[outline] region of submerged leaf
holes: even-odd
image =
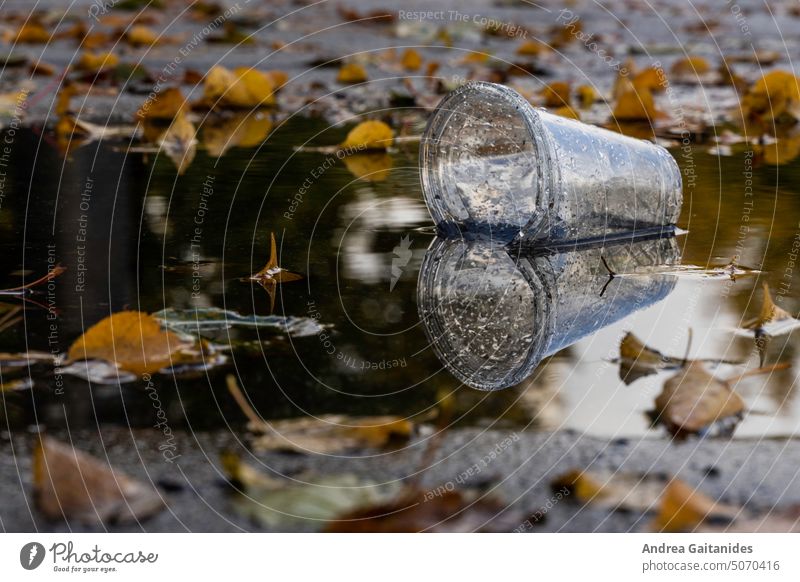
[[[196,129],[194,125],[185,114],[179,113],[166,130],[157,139],[157,144],[172,161],[176,166],[178,174],[182,175],[191,164],[195,157],[197,141],[196,136]]]
[[[123,523],[138,522],[151,516],[163,509],[164,503],[158,492],[148,485],[133,479],[96,458],[47,436],[42,436],[33,451],[33,479],[35,504],[45,517],[51,520],[67,519],[89,524]]]
[[[190,342],[172,332],[163,329],[158,320],[145,313],[133,311],[122,311],[107,317],[94,325],[71,345],[67,356],[72,361],[97,359],[115,363],[120,368],[136,374],[152,373],[181,360],[181,351],[191,346]]]

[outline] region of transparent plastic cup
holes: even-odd
[[[542,359],[615,322],[666,297],[676,284],[674,275],[654,273],[654,268],[679,263],[679,248],[674,237],[601,245],[580,250],[556,251],[512,250],[506,245],[483,239],[445,238],[437,237],[430,246],[423,261],[418,282],[418,310],[429,342],[439,359],[458,380],[472,387],[484,390],[496,390],[516,385],[532,374]],[[602,259],[616,272],[628,275],[610,278]]]
[[[443,233],[475,230],[491,232],[497,238],[577,240],[614,237],[618,233],[650,234],[669,231],[677,221],[682,203],[682,180],[676,161],[665,149],[651,142],[632,138],[550,113],[532,106],[517,92],[502,85],[475,82],[466,84],[448,95],[431,116],[422,141],[420,156],[423,192],[431,215]]]

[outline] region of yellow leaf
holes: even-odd
[[[71,345],[68,354],[70,361],[96,359],[114,363],[120,368],[136,374],[152,373],[180,361],[180,352],[193,344],[173,333],[163,329],[156,319],[145,313],[133,311],[122,311],[109,316],[97,323],[88,330]]]
[[[691,531],[712,515],[718,513],[732,517],[731,513],[724,511],[720,512],[716,502],[704,494],[680,480],[674,479],[667,486],[661,498],[659,510],[652,527],[655,531],[664,532],[674,532]]]
[[[403,55],[401,60],[401,64],[403,68],[409,71],[415,71],[419,70],[422,64],[422,59],[420,55],[416,50],[412,49],[406,49]]]
[[[705,58],[697,56],[691,56],[679,60],[674,63],[671,68],[671,73],[679,76],[696,75],[701,75],[707,73],[711,70],[711,66]]]
[[[152,46],[158,42],[158,35],[146,26],[140,25],[134,25],[125,35],[125,41],[135,47]]]
[[[179,175],[182,175],[189,166],[193,160],[196,152],[196,129],[193,123],[181,112],[172,122],[167,129],[157,140],[159,146],[173,162],[176,166]]]
[[[227,116],[221,119],[209,119],[203,124],[202,140],[208,154],[214,157],[221,157],[232,147],[255,147],[264,142],[272,128],[272,121],[268,116],[258,112],[249,114],[245,112],[237,112],[231,116]]]
[[[104,69],[115,67],[119,62],[119,57],[113,53],[107,52],[98,52],[94,53],[88,52],[84,52],[81,56],[76,65],[76,69],[81,71],[97,73]]]
[[[468,53],[462,60],[462,64],[481,64],[487,62],[489,58],[489,54],[484,52],[473,52]]]
[[[753,85],[742,100],[742,108],[746,116],[752,116],[763,117],[767,122],[775,119],[786,113],[797,119],[800,115],[797,110],[800,103],[800,87],[798,87],[799,80],[794,74],[785,71],[777,70],[766,74]]]
[[[173,119],[185,110],[187,104],[183,95],[179,88],[168,88],[160,92],[152,99],[146,101],[140,108],[137,114],[140,119],[155,119],[168,120]]]
[[[337,78],[337,82],[349,84],[360,83],[367,81],[368,77],[365,69],[359,64],[355,63],[343,64],[338,73]]]
[[[40,24],[36,22],[28,22],[19,30],[14,40],[15,43],[40,44],[48,43],[52,35]]]
[[[548,50],[545,45],[537,41],[530,40],[526,40],[516,49],[516,54],[522,56],[537,56],[544,52]]]
[[[373,120],[361,122],[350,131],[341,146],[344,149],[371,150],[384,150],[391,146],[393,141],[393,131],[387,124],[381,121]]]
[[[580,120],[580,114],[575,109],[568,105],[554,109],[553,112],[555,114],[566,118]]]
[[[221,66],[217,65],[210,70],[204,81],[203,105],[213,108],[252,108],[262,106],[275,105],[275,86],[271,78],[268,74],[254,69],[243,67],[231,71]]]
[[[570,104],[570,85],[566,82],[553,82],[542,89],[540,93],[544,98],[544,105],[547,107],[561,107]]]
[[[652,93],[657,93],[662,92],[666,89],[667,83],[663,70],[659,67],[649,67],[634,75],[632,82],[635,88],[641,92],[646,91]]]
[[[649,121],[655,119],[657,115],[653,97],[649,91],[643,90],[628,90],[621,95],[613,111],[613,116],[616,120],[627,121]]]
[[[582,85],[577,88],[578,99],[582,108],[586,109],[590,107],[597,101],[599,97],[597,93],[593,87],[589,85]]]
[[[272,70],[265,73],[270,79],[273,85],[275,91],[280,88],[288,82],[289,76],[285,71],[277,70]]]

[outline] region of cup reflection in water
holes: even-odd
[[[515,385],[531,375],[542,359],[615,322],[666,297],[672,291],[676,280],[673,275],[658,273],[656,268],[679,263],[679,250],[675,237],[669,237],[559,251],[543,247],[519,250],[478,237],[473,239],[437,237],[430,246],[423,261],[418,282],[418,308],[428,340],[440,360],[459,381],[478,389],[495,390]],[[616,273],[631,274],[611,278],[603,264],[603,258]]]
[[[678,218],[682,201],[682,184],[680,171],[673,157],[663,148],[648,141],[627,137],[604,129],[561,117],[532,106],[513,89],[490,83],[477,82],[466,84],[449,94],[432,114],[423,138],[420,152],[423,192],[429,210],[441,233],[450,234],[459,230],[492,232],[492,237],[533,241],[541,239],[579,240],[614,237],[614,233],[647,233],[671,231]]]

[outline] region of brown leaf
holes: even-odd
[[[74,342],[67,353],[70,360],[81,360],[98,359],[115,363],[118,367],[136,374],[152,373],[181,361],[181,350],[191,347],[192,343],[171,332],[164,330],[156,319],[145,313],[133,311],[122,311],[105,318],[93,326]]]
[[[50,520],[68,519],[90,524],[121,523],[138,522],[151,516],[163,509],[164,503],[158,492],[148,485],[135,480],[98,459],[44,435],[36,445],[33,454],[33,469],[34,501],[39,511]]]
[[[758,317],[747,322],[743,326],[744,328],[754,330],[763,328],[771,323],[784,321],[794,319],[791,314],[776,305],[772,298],[768,284],[764,281],[763,286],[764,297],[761,310]]]
[[[351,417],[331,414],[314,417],[266,421],[260,418],[250,406],[237,384],[234,376],[228,375],[227,380],[228,389],[249,420],[248,429],[255,434],[253,445],[258,451],[278,450],[309,454],[328,454],[363,448],[383,448],[399,442],[406,441],[413,435],[414,423],[410,420],[394,416]]]
[[[656,399],[654,415],[658,422],[664,425],[671,434],[678,436],[700,432],[717,422],[742,416],[745,411],[745,404],[741,397],[731,389],[727,382],[717,379],[707,371],[701,362],[692,361],[665,382],[662,391]]]
[[[614,510],[647,511],[653,510],[667,481],[661,475],[642,475],[618,472],[606,473],[573,470],[558,477],[551,482],[551,490],[556,491],[566,491],[571,501]]]

